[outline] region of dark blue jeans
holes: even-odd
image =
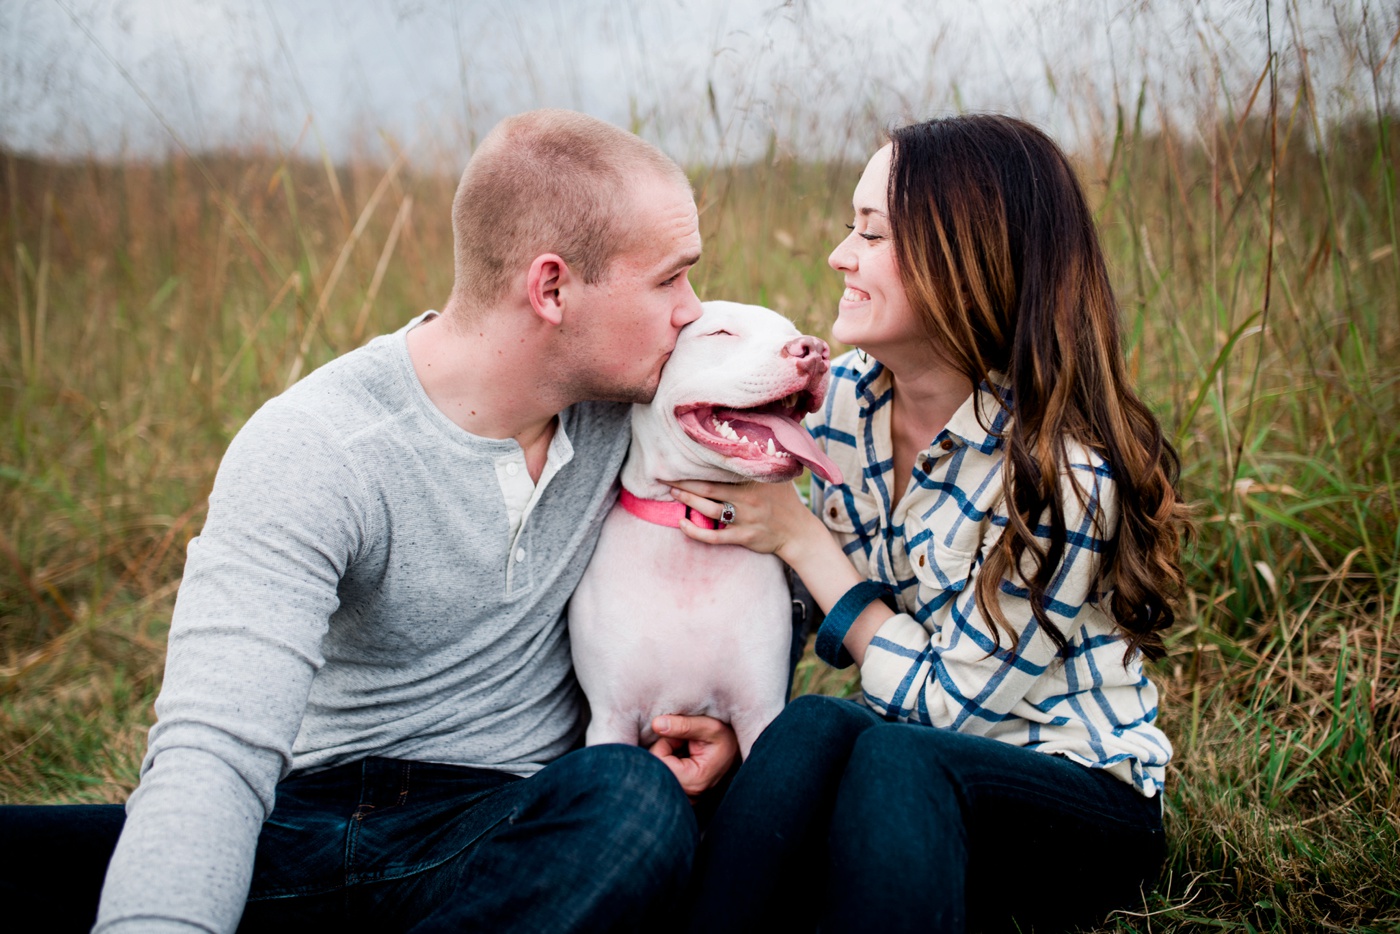
[[[245,931],[608,931],[657,929],[683,893],[698,835],[692,809],[675,778],[656,758],[639,748],[611,745],[575,750],[526,780],[495,771],[376,758],[313,773],[295,773],[278,785],[275,808],[259,839],[249,900],[239,929]],[[0,877],[0,913],[9,921],[30,918],[44,931],[85,930],[91,925],[106,865],[121,829],[122,806],[0,807],[0,850],[8,865]]]
[[[922,726],[889,723],[862,705],[826,697],[808,696],[795,699],[758,739],[705,832],[693,882],[693,931],[961,931],[968,925],[981,929],[1058,930],[1103,916],[1111,908],[1140,901],[1140,889],[1154,880],[1165,854],[1159,800],[1144,798],[1123,781],[1064,759],[984,738]]]

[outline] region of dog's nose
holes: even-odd
[[[806,373],[819,372],[828,364],[830,353],[828,345],[820,339],[805,335],[786,344],[782,350],[782,356],[794,358],[799,371]]]

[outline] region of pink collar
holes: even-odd
[[[724,528],[725,524],[697,512],[693,512],[688,506],[676,501],[662,501],[639,498],[624,488],[620,491],[619,503],[626,511],[648,522],[673,528],[679,528],[682,517],[690,518],[703,528],[714,529]]]

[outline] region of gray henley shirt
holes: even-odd
[[[204,530],[191,543],[169,635],[167,666],[140,782],[127,804],[128,819],[106,879],[96,931],[232,931],[248,892],[257,837],[274,804],[275,784],[291,770],[325,768],[373,755],[531,773],[567,751],[580,737],[585,706],[573,676],[563,612],[616,495],[616,479],[629,442],[628,405],[584,402],[561,413],[539,492],[514,537],[496,472],[501,457],[520,454],[517,442],[473,436],[450,421],[427,397],[410,362],[404,335],[421,317],[318,370],[258,411],[233,440],[217,474]]]

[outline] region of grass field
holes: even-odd
[[[1079,163],[1097,208],[1127,326],[1129,366],[1182,452],[1184,493],[1195,506],[1199,534],[1187,552],[1189,597],[1153,677],[1163,689],[1162,722],[1177,746],[1166,802],[1171,851],[1164,881],[1139,910],[1107,921],[1113,930],[1400,930],[1400,372],[1400,239],[1397,234],[1395,115],[1381,108],[1329,121],[1306,89],[1276,100],[1263,76],[1255,94],[1207,125],[1146,132],[1131,100]],[[161,675],[164,640],[187,541],[199,531],[214,471],[227,442],[260,403],[315,367],[444,299],[451,283],[450,173],[364,163],[339,166],[267,156],[184,156],[157,164],[59,164],[0,154],[0,414],[0,801],[122,801],[133,787]],[[701,296],[767,303],[818,335],[826,333],[840,285],[824,259],[841,236],[859,166],[774,160],[693,171],[707,253],[694,278]],[[808,657],[799,672],[799,690],[847,693],[855,685]]]

